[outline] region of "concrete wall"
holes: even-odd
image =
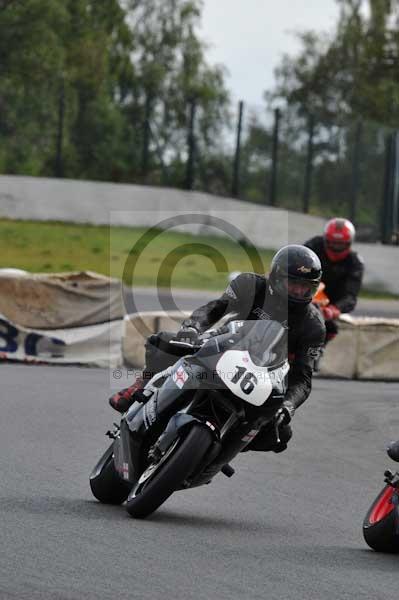
[[[179,226],[183,230],[195,233],[221,233],[219,229],[208,225],[212,217],[216,217],[233,225],[259,247],[278,248],[288,243],[299,243],[322,231],[324,220],[319,218],[270,207],[265,207],[198,192],[188,192],[180,190],[142,186],[55,179],[12,176],[0,176],[0,216],[14,219],[55,220],[83,223],[134,226],[153,226],[166,219],[185,214],[189,223],[191,213],[204,215],[204,223]],[[399,294],[399,248],[370,244],[357,244],[366,264],[365,284]]]

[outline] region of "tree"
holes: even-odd
[[[399,56],[399,34],[397,26],[399,15],[399,6],[397,2],[385,0],[338,0],[340,7],[340,18],[335,32],[329,36],[308,32],[300,34],[302,49],[299,56],[293,58],[286,55],[276,71],[277,84],[272,96],[284,100],[289,106],[294,107],[302,114],[309,112],[316,114],[324,121],[332,120],[339,121],[340,117],[354,114],[386,124],[395,126],[399,118],[399,84],[396,73]]]
[[[53,32],[63,28],[66,16],[62,3],[49,0],[27,0],[23,2],[18,0],[14,2],[2,2],[0,6],[0,25],[2,33],[0,42],[0,169],[9,173],[22,172],[29,174],[40,174],[44,164],[52,152],[52,139],[56,115],[54,109],[54,98],[57,91],[53,74],[60,70],[64,57],[64,50],[58,36]]]
[[[217,146],[218,134],[222,129],[227,119],[228,94],[225,88],[222,68],[211,67],[206,63],[204,45],[196,34],[201,14],[202,2],[198,0],[136,0],[125,4],[129,10],[129,21],[136,46],[133,58],[138,80],[131,106],[132,120],[141,124],[141,143],[151,156],[152,163],[161,166],[169,182],[182,183],[175,178],[182,176],[180,165],[186,158],[187,130],[190,104],[195,101],[197,108],[197,144],[205,158]],[[143,154],[142,170],[151,170],[150,156]],[[150,133],[147,125],[150,121]]]
[[[127,181],[139,181],[145,171],[148,182],[178,185],[185,160],[189,107],[194,100],[197,105],[197,129],[198,147],[206,159],[219,144],[220,132],[227,117],[228,98],[221,68],[209,66],[205,59],[204,46],[197,33],[202,7],[201,0],[12,0],[0,0],[0,170],[4,172]]]
[[[327,215],[338,211],[349,216],[355,178],[360,180],[358,203],[362,221],[377,224],[379,219],[377,198],[381,196],[384,158],[384,127],[396,128],[399,121],[399,83],[396,73],[399,55],[399,3],[395,0],[337,0],[340,7],[340,16],[335,30],[328,35],[309,32],[300,33],[301,51],[296,57],[285,56],[276,71],[276,87],[266,98],[269,103],[277,102],[284,108],[285,140],[290,139],[289,146],[292,150],[306,139],[306,125],[309,115],[313,115],[315,123],[313,144],[315,158],[312,203],[318,205],[318,210]],[[364,124],[359,134],[359,121]]]
[[[54,175],[56,158],[63,163],[63,170],[68,176],[106,178],[111,176],[116,164],[123,158],[123,116],[118,107],[131,77],[130,49],[131,39],[129,30],[124,21],[125,16],[117,0],[31,0],[19,1],[0,3],[0,25],[2,32],[0,40],[0,132],[1,143],[0,168],[3,172],[39,175]]]
[[[129,57],[133,47],[133,41],[126,19],[126,15],[117,0],[69,0],[68,4],[68,23],[64,33],[64,45],[66,49],[66,58],[63,78],[66,83],[69,108],[68,125],[67,169],[70,175],[82,178],[111,179],[119,179],[129,167],[129,156],[133,146],[126,137],[127,121],[123,109],[134,81],[134,69]]]

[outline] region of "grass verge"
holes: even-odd
[[[148,228],[134,228],[82,225],[54,222],[15,221],[0,219],[0,267],[11,267],[42,273],[89,270],[123,279],[130,284],[131,272],[128,267],[134,259],[136,263],[132,284],[139,286],[167,285],[170,277],[173,287],[212,290],[225,289],[227,274],[232,271],[254,271],[254,261],[258,272],[268,271],[273,251],[259,250],[260,262],[254,259],[253,252],[226,238],[215,236],[196,236],[182,233],[154,231],[158,235],[142,250],[138,244],[148,232]],[[130,263],[126,262],[130,255]]]
[[[11,267],[42,273],[91,270],[106,275],[124,279],[127,284],[131,283],[131,263],[135,262],[133,284],[137,286],[167,285],[170,277],[173,287],[180,288],[211,290],[221,290],[225,288],[228,273],[234,271],[248,271],[267,272],[274,252],[270,250],[259,250],[260,261],[256,260],[253,252],[226,238],[214,236],[194,236],[190,234],[156,231],[157,236],[142,251],[139,247],[140,240],[144,240],[149,228],[135,228],[83,225],[55,222],[17,221],[0,219],[0,268]],[[383,291],[365,289],[360,293],[363,298],[388,300],[399,299],[399,296]]]

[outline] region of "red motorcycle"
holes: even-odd
[[[378,552],[395,553],[399,553],[399,472],[394,473],[388,470],[384,474],[385,486],[372,504],[363,522],[363,533],[366,543],[373,549]],[[390,444],[387,450],[388,456],[394,461],[399,462],[399,441]]]

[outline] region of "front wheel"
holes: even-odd
[[[379,494],[371,506],[363,522],[363,533],[366,543],[373,549],[378,552],[395,553],[399,552],[399,536],[396,531],[396,516],[395,505],[393,502],[394,496],[397,492],[393,487],[387,485]]]
[[[138,484],[132,492],[127,501],[126,506],[128,513],[134,518],[143,518],[154,512],[194,471],[210,448],[213,443],[213,437],[211,432],[205,425],[193,425],[188,434],[183,440],[177,440],[157,465],[150,466],[140,479]]]
[[[95,466],[90,476],[90,487],[94,497],[102,503],[121,505],[127,498],[132,485],[121,479],[117,472],[115,467],[113,451],[114,443],[112,443]]]

